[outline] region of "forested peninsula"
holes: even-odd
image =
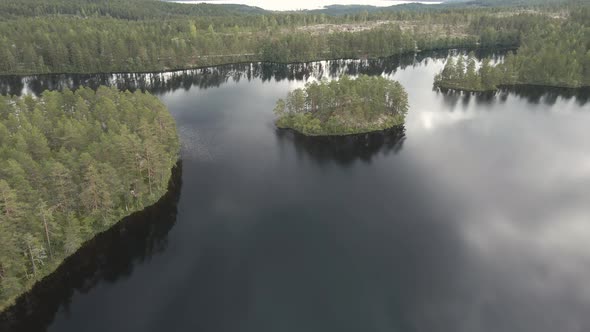
[[[75,91],[52,92],[46,91],[40,97],[26,96],[21,98],[0,96],[0,241],[2,248],[0,252],[0,310],[11,304],[14,299],[26,291],[36,282],[56,269],[65,258],[73,253],[85,242],[126,216],[154,203],[166,192],[172,169],[178,160],[179,144],[174,120],[163,104],[154,96],[140,92],[121,92],[113,88],[101,87],[96,91],[85,87]]]
[[[288,93],[287,99],[278,99],[274,112],[278,118],[276,122],[277,127],[293,129],[305,135],[313,136],[346,135],[380,131],[404,124],[405,119],[408,109],[408,97],[402,85],[396,81],[392,81],[380,76],[372,76],[362,75],[355,79],[345,75],[337,80],[307,83],[303,89],[296,89]]]
[[[511,52],[497,65],[491,65],[491,59],[487,58],[483,59],[478,69],[478,64],[474,54],[470,53],[467,58],[460,56],[455,60],[452,56],[447,59],[444,69],[435,78],[435,86],[442,88],[467,91],[495,91],[499,86],[520,85],[538,85],[571,88],[578,88],[590,85],[590,27],[573,22],[569,22],[562,26],[556,25],[541,26],[534,29],[523,38],[523,43],[516,53]]]

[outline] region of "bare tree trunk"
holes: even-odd
[[[152,168],[150,154],[147,148],[147,146],[145,150],[147,165],[148,182],[149,186],[149,194],[152,195]]]
[[[53,259],[52,254],[52,252],[50,238],[48,226],[45,214],[42,212],[43,221],[44,225],[46,238],[47,240],[49,252],[50,258]]]

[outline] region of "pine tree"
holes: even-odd
[[[466,74],[465,78],[467,82],[467,87],[468,85],[469,89],[475,90],[479,90],[481,86],[480,78],[476,70],[476,61],[475,56],[473,52],[471,52],[468,57],[467,63]]]
[[[73,181],[70,171],[61,163],[56,161],[53,161],[48,164],[48,168],[47,172],[50,185],[48,185],[52,192],[51,199],[52,205],[58,210],[64,212],[70,211],[74,206],[75,197],[74,196],[77,189]]]
[[[179,143],[174,122],[169,113],[155,97],[142,93],[130,94],[107,88],[100,88],[95,92],[85,87],[75,92],[44,92],[39,98],[23,97],[0,97],[0,244],[0,307],[9,298],[20,293],[28,285],[50,273],[47,261],[58,262],[79,248],[82,242],[89,239],[97,230],[101,230],[133,211],[153,202],[165,192],[171,168],[176,161]],[[125,109],[118,109],[118,104],[126,104]]]
[[[480,69],[479,74],[481,78],[481,85],[484,90],[492,90],[496,89],[498,82],[496,71],[490,64],[490,58],[485,58],[482,62],[481,68]]]
[[[465,64],[463,56],[459,56],[459,57],[456,64],[456,73],[455,71],[456,76],[456,80],[461,81],[465,80],[466,76],[465,72],[466,72]]]
[[[447,60],[443,70],[441,79],[447,81],[451,81],[456,79],[457,75],[457,70],[454,59],[450,56]]]
[[[52,209],[48,207],[46,202],[40,199],[38,206],[38,215],[43,223],[43,227],[46,243],[46,247],[49,254],[49,258],[53,260],[52,243],[51,239],[52,237],[52,231],[55,226],[53,217],[53,213]]]
[[[69,214],[66,218],[65,223],[63,241],[63,249],[65,254],[68,255],[74,253],[80,246],[82,242],[82,235],[80,231],[81,227],[79,223],[73,215]]]
[[[42,268],[45,263],[47,256],[45,249],[41,243],[36,237],[29,233],[25,233],[22,239],[23,247],[23,251],[25,256],[30,264],[29,268],[32,274],[28,277],[37,278],[40,268]]]
[[[22,210],[23,206],[17,199],[16,191],[12,189],[6,181],[0,178],[0,222],[5,223],[11,222],[19,217],[23,214]]]

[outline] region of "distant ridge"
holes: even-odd
[[[338,4],[328,5],[321,9],[316,9],[285,11],[278,11],[268,10],[258,7],[242,4],[227,4],[221,3],[217,4],[212,2],[201,4],[202,0],[183,0],[193,2],[201,6],[215,6],[232,13],[255,14],[274,13],[272,12],[291,13],[324,14],[331,16],[355,15],[363,12],[372,13],[394,11],[417,11],[450,9],[460,7],[514,7],[534,5],[543,5],[561,3],[583,3],[588,0],[415,0],[420,2],[402,4],[387,6],[359,5],[342,5]],[[175,2],[172,0],[159,0],[170,3]],[[425,4],[426,2],[438,4]]]

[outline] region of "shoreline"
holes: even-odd
[[[49,76],[72,75],[135,75],[175,73],[234,65],[258,64],[297,65],[325,61],[330,61],[349,60],[353,61],[358,60],[375,60],[421,54],[431,52],[450,51],[454,50],[463,51],[471,50],[476,51],[496,50],[499,51],[518,50],[518,48],[506,46],[497,48],[485,47],[457,47],[423,50],[417,50],[413,52],[406,52],[382,56],[355,57],[343,58],[330,58],[330,57],[288,62],[274,61],[263,61],[255,59],[248,61],[237,61],[221,62],[216,64],[204,65],[190,66],[175,68],[168,68],[152,70],[129,71],[83,72],[58,72],[36,73],[0,73],[0,79],[7,78],[20,78]],[[583,85],[576,87],[559,85],[526,83],[504,84],[497,85],[496,89],[472,89],[444,86],[434,83],[435,88],[442,89],[474,93],[489,93],[496,92],[504,88],[526,86],[575,90],[590,88],[590,85]]]
[[[172,185],[174,185],[175,179],[181,171],[182,167],[182,160],[179,158],[172,168],[168,181],[168,185],[167,189],[151,202],[140,210],[130,211],[126,214],[120,217],[118,221],[111,225],[95,233],[89,238],[82,242],[78,248],[73,253],[54,263],[51,270],[40,279],[26,286],[23,292],[16,296],[15,296],[0,304],[0,314],[3,314],[13,308],[21,298],[25,297],[33,290],[44,282],[61,268],[70,259],[77,254],[84,248],[88,246],[98,237],[106,233],[115,227],[120,225],[137,214],[139,214],[156,205],[169,193]]]
[[[334,134],[317,134],[319,135],[311,134],[306,134],[293,128],[289,127],[280,127],[275,125],[278,131],[290,132],[304,137],[311,138],[323,139],[338,138],[351,138],[360,137],[368,135],[385,134],[397,132],[405,128],[405,123],[397,124],[391,127],[383,129],[378,129],[370,131],[356,133]]]
[[[504,89],[533,87],[555,89],[561,89],[573,91],[579,91],[587,89],[590,89],[590,85],[583,85],[576,87],[569,86],[551,85],[544,84],[524,83],[506,84],[502,84],[498,85],[495,89],[473,89],[457,87],[442,86],[439,84],[434,83],[435,88],[442,92],[447,92],[451,91],[455,92],[478,93],[495,93]]]
[[[362,56],[343,58],[338,58],[326,57],[304,60],[287,62],[277,61],[266,61],[257,59],[253,59],[249,61],[238,61],[222,62],[215,64],[206,65],[188,66],[176,68],[169,68],[149,70],[131,71],[79,72],[57,72],[35,73],[0,73],[0,79],[6,77],[28,77],[50,75],[108,75],[141,74],[157,74],[178,72],[211,68],[229,65],[252,64],[250,63],[269,64],[292,65],[324,61],[351,60],[367,60],[384,59],[394,57],[433,52],[456,50],[472,50],[476,51],[495,50],[513,50],[518,49],[510,46],[494,48],[486,47],[477,47],[474,44],[474,47],[460,47],[438,48],[423,50],[418,50],[399,53],[389,55],[375,56]]]

